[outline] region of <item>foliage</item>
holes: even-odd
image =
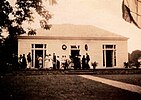
[[[95,61],[93,62],[91,62],[91,64],[93,67],[94,70],[97,66],[99,64]]]
[[[138,62],[138,58],[141,57],[141,50],[136,50],[132,52],[131,55],[131,60],[133,63],[137,63]]]
[[[95,61],[93,62],[91,62],[92,67],[93,66],[97,66],[99,64]]]
[[[34,12],[36,12],[41,16],[43,21],[44,21],[44,25],[41,24],[42,28],[46,29],[50,29],[51,27],[52,26],[48,24],[48,20],[52,17],[49,13],[49,12],[43,5],[43,1],[41,0],[16,0],[16,2],[14,6],[11,5],[8,1],[9,0],[0,0],[0,14],[1,18],[0,19],[0,62],[4,62],[2,63],[0,63],[0,66],[7,63],[11,58],[9,57],[11,57],[13,53],[17,55],[18,46],[17,43],[17,36],[22,34],[26,33],[26,32],[22,25],[23,25],[24,21],[25,22],[31,23],[34,22],[34,18],[33,16]],[[36,33],[34,29],[30,29],[28,33],[28,35],[35,35]],[[4,36],[4,31],[5,29],[8,34],[8,35],[5,39]],[[51,1],[57,1],[55,0],[48,0]],[[57,2],[53,2],[51,3],[55,3]]]
[[[45,24],[43,28],[47,29],[49,29],[45,27],[48,27],[48,23],[47,22],[51,17],[51,14],[50,16],[48,9],[47,11],[45,7],[44,7],[42,3],[43,3],[42,0],[17,0],[15,5],[16,6],[12,7],[9,2],[5,0],[1,0],[0,3],[0,16],[2,16],[0,20],[0,31],[2,31],[2,29],[7,29],[7,32],[8,30],[10,36],[14,37],[18,35],[26,33],[25,32],[25,31],[22,26],[23,22],[25,21],[30,22],[28,23],[34,22],[33,11],[35,10],[43,19],[46,23]]]

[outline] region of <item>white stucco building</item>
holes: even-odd
[[[30,51],[31,53],[32,59],[32,63],[33,69],[35,66],[35,59],[37,55],[43,55],[43,60],[46,54],[50,54],[52,55],[54,53],[61,58],[63,56],[61,55],[66,55],[67,59],[68,58],[70,57],[68,56],[81,55],[81,57],[87,53],[89,54],[90,58],[90,62],[95,61],[99,62],[97,68],[123,68],[123,62],[127,62],[128,61],[128,57],[127,42],[128,38],[107,31],[102,29],[100,29],[94,26],[86,25],[78,25],[66,24],[62,24],[60,25],[53,25],[51,29],[50,30],[38,29],[37,31],[37,35],[33,36],[27,36],[26,34],[18,37],[18,55],[23,54],[27,55]],[[43,61],[43,67],[44,65],[44,60]]]

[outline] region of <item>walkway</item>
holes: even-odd
[[[112,80],[107,79],[93,76],[89,75],[78,75],[80,76],[84,78],[85,78],[96,81],[109,85],[111,85],[111,86],[119,88],[133,92],[137,92],[137,93],[141,94],[141,87],[139,86],[126,83]]]

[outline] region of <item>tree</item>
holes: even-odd
[[[136,50],[132,52],[131,55],[131,60],[134,64],[135,63],[137,62],[139,57],[141,57],[141,50]]]
[[[141,56],[141,50],[136,50],[132,52],[131,55],[131,60],[132,62],[136,67],[138,70],[139,64],[138,60]]]
[[[45,24],[41,27],[45,29],[50,29],[51,27],[51,25],[49,25],[48,20],[52,18],[51,14],[49,12],[43,5],[43,0],[16,0],[15,6],[9,5],[11,4],[7,1],[9,0],[0,0],[0,17],[1,15],[0,22],[0,57],[1,55],[0,62],[6,61],[4,62],[7,62],[12,54],[13,53],[17,54],[17,36],[22,34],[26,33],[25,29],[22,26],[25,21],[29,23],[35,22],[34,21],[33,13],[34,11],[41,16],[45,23],[43,23]],[[30,29],[28,33],[29,35],[36,34],[35,30],[34,29]],[[3,38],[4,32],[3,30],[7,30],[5,31],[8,32],[8,36],[5,38]],[[56,0],[49,0],[49,1],[52,5],[56,3]]]
[[[2,34],[2,30],[5,29],[6,29],[9,34],[9,35],[13,37],[18,35],[26,33],[25,32],[25,31],[22,26],[23,22],[27,21],[27,22],[31,23],[34,22],[33,11],[36,11],[43,19],[41,20],[44,20],[46,24],[44,27],[46,29],[51,28],[49,27],[48,26],[48,20],[52,17],[48,10],[43,6],[43,0],[17,0],[15,4],[15,6],[11,6],[9,2],[6,0],[1,0],[0,3],[0,17],[1,15],[0,22],[0,31]],[[51,5],[52,3],[52,5],[57,3],[56,0],[48,0]],[[46,28],[47,27],[49,28]]]

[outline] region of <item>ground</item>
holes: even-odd
[[[137,100],[141,99],[141,94],[140,94],[125,90],[114,87],[95,81],[83,78],[77,75],[61,75],[57,74],[59,75],[10,75],[2,76],[0,79],[0,100]],[[93,76],[103,77],[124,82],[130,83],[141,86],[141,75],[139,74],[131,74],[129,75],[95,75]]]

